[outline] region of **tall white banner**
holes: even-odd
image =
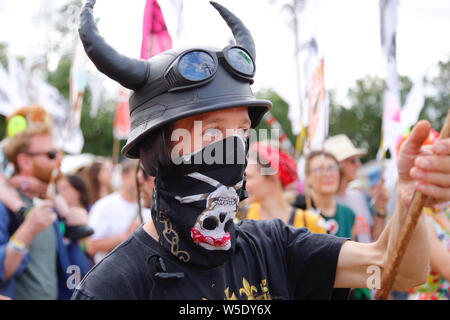
[[[382,58],[386,69],[385,88],[383,99],[382,134],[382,141],[383,151],[390,150],[391,155],[395,155],[395,142],[400,133],[401,115],[401,107],[400,100],[399,83],[397,71],[396,48],[397,9],[398,4],[398,0],[380,0],[380,31]]]
[[[415,82],[413,86],[408,94],[404,105],[402,109],[401,118],[401,127],[402,133],[408,129],[412,126],[418,121],[420,113],[424,105],[425,100],[424,91],[423,76],[420,76]]]
[[[0,64],[0,114],[6,116],[10,114],[14,111],[14,108],[9,94],[10,92],[10,81],[8,72],[3,68],[2,64]]]
[[[76,128],[66,134],[66,126],[70,116],[70,108],[68,103],[56,88],[41,79],[37,76],[27,72],[20,62],[12,54],[8,54],[8,73],[0,65],[0,113],[7,117],[17,109],[29,105],[36,104],[42,106],[52,117],[55,128],[55,136],[58,143],[62,143],[63,137],[67,135],[67,140],[64,146],[64,150],[69,153],[80,153],[84,143],[84,140],[80,129]]]

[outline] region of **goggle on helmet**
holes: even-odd
[[[189,48],[170,50],[154,56],[148,60],[129,58],[120,54],[100,36],[93,17],[93,7],[96,0],[88,0],[81,12],[79,33],[87,54],[100,71],[126,88],[133,90],[129,100],[131,127],[127,142],[121,153],[130,158],[139,158],[139,146],[143,139],[160,128],[173,121],[202,113],[229,108],[244,106],[249,107],[249,114],[253,127],[257,126],[263,116],[272,106],[271,101],[256,99],[250,87],[255,73],[255,46],[250,32],[234,14],[219,4],[211,2],[212,6],[217,9],[232,31],[237,45],[221,49],[206,47]]]

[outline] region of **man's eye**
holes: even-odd
[[[240,135],[245,138],[246,137],[247,137],[249,133],[249,129],[248,129],[240,128],[242,129],[238,129],[236,133]]]
[[[204,136],[207,138],[217,138],[219,134],[219,130],[215,128],[210,128],[206,130],[205,129]]]

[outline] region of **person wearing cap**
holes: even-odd
[[[368,279],[367,266],[376,265],[382,269],[393,244],[398,238],[399,226],[406,213],[406,207],[413,189],[414,179],[408,174],[411,169],[428,171],[438,174],[439,178],[450,178],[450,169],[441,165],[450,158],[450,138],[435,144],[435,154],[421,155],[417,145],[430,124],[419,123],[401,151],[396,213],[378,242],[363,244],[327,234],[312,233],[305,228],[293,228],[279,219],[233,222],[240,201],[247,197],[245,173],[250,128],[255,128],[271,106],[269,101],[256,99],[250,88],[254,76],[256,52],[250,32],[234,14],[219,4],[211,2],[232,30],[236,44],[225,48],[199,47],[168,50],[145,61],[122,56],[100,36],[93,15],[94,0],[88,0],[81,11],[80,36],[88,56],[100,71],[133,91],[129,101],[131,121],[130,135],[122,151],[128,158],[139,158],[146,173],[155,177],[151,215],[153,219],[139,228],[92,269],[76,288],[73,299],[269,299],[273,297],[288,299],[330,299],[334,288],[365,287]],[[408,288],[424,281],[427,271],[428,248],[424,238],[425,231],[420,221],[412,237],[410,251],[406,253],[395,284],[395,288]],[[450,185],[438,186],[435,175],[419,179],[422,192],[440,200],[450,198]],[[417,155],[417,168],[405,154]],[[420,165],[420,159],[430,163],[425,168]]]
[[[256,142],[251,146],[249,154],[249,164],[247,165],[246,172],[249,207],[247,212],[246,219],[261,220],[259,219],[270,220],[276,218],[280,219],[284,222],[297,228],[305,227],[315,233],[326,233],[325,222],[320,216],[309,211],[293,207],[287,200],[284,194],[285,188],[297,180],[297,167],[295,161],[282,151],[275,147],[271,147],[266,143]]]
[[[325,141],[324,148],[326,151],[334,155],[339,162],[342,173],[340,185],[336,197],[337,201],[351,208],[356,215],[355,227],[356,241],[368,243],[378,238],[379,234],[385,228],[386,206],[388,199],[386,197],[387,193],[382,185],[382,182],[379,183],[379,188],[384,192],[378,192],[376,200],[375,213],[373,217],[367,203],[365,194],[361,191],[357,189],[349,187],[349,184],[357,178],[357,172],[361,165],[360,158],[368,153],[364,148],[356,148],[348,137],[344,134],[340,134],[329,138]]]

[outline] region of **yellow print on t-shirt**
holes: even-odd
[[[267,280],[263,279],[260,284],[260,291],[256,286],[252,285],[243,277],[242,280],[242,286],[239,290],[239,295],[242,300],[270,300],[270,294],[267,285]],[[225,296],[225,300],[237,300],[237,296],[233,291],[230,296],[229,286],[224,290]]]

